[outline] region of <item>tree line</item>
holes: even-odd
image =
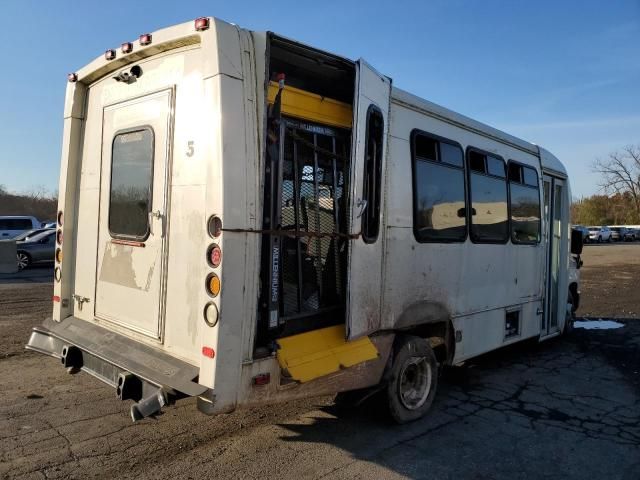
[[[598,184],[603,193],[594,195],[573,202],[571,210],[571,219],[573,224],[590,225],[640,225],[640,145],[631,145],[610,154],[607,158],[595,160],[591,167],[592,171],[600,175],[600,180]]]
[[[30,192],[21,194],[9,192],[3,185],[0,185],[0,215],[24,215],[33,216],[42,222],[49,221],[55,221],[56,217],[57,203],[57,195],[48,192],[43,188],[37,188]]]

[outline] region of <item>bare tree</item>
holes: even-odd
[[[592,168],[593,172],[603,175],[598,185],[607,193],[622,194],[626,194],[632,197],[634,207],[637,215],[640,215],[640,145],[630,145],[618,151],[609,154],[608,158],[604,159],[598,159],[593,163]]]

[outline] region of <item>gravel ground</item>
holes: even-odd
[[[89,375],[67,375],[55,360],[22,350],[31,328],[50,312],[50,269],[42,269],[22,281],[0,278],[0,478],[259,478],[421,478],[464,479],[599,478],[633,480],[640,479],[640,321],[634,319],[640,306],[637,283],[640,273],[640,245],[585,246],[581,311],[585,317],[620,319],[626,326],[615,330],[576,330],[571,337],[510,347],[445,372],[430,416],[406,426],[391,425],[369,404],[356,411],[339,409],[326,397],[208,417],[198,413],[192,400],[182,401],[157,418],[131,424],[128,414],[129,403],[116,401],[114,391]]]

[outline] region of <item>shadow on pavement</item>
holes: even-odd
[[[53,265],[34,265],[16,273],[8,274],[4,274],[0,273],[0,285],[5,284],[37,283],[49,283],[53,282]]]

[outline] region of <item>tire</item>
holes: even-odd
[[[569,335],[573,332],[574,326],[575,314],[572,310],[569,314],[568,312],[565,322],[563,333],[565,335]],[[574,305],[573,293],[569,292],[568,297],[568,303]]]
[[[427,340],[418,337],[408,336],[402,336],[396,339],[394,350],[394,355],[386,388],[386,405],[391,418],[396,422],[401,424],[417,420],[426,414],[431,406],[437,390],[438,368],[436,357]]]
[[[599,242],[597,243],[602,243],[602,238],[603,237],[599,236],[597,241]]]
[[[17,263],[19,270],[23,270],[28,267],[31,263],[31,258],[26,252],[18,251],[16,257],[17,259]]]

